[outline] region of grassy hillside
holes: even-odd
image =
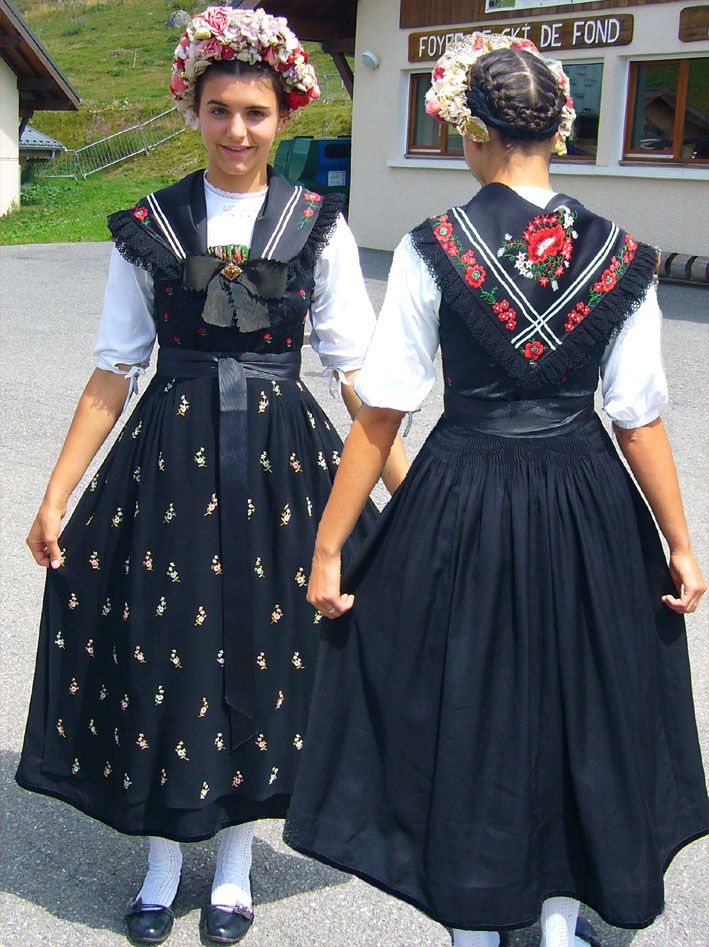
[[[76,148],[127,127],[173,105],[167,89],[172,54],[181,30],[164,27],[169,15],[180,4],[166,0],[14,0],[17,7],[37,37],[82,97],[80,112],[36,112],[31,124],[64,143],[69,148]],[[106,214],[204,164],[200,134],[187,130],[147,156],[136,157],[83,181],[39,180],[24,188],[22,208],[0,219],[0,244],[107,239]],[[297,113],[284,133],[289,137],[300,134],[320,136],[327,120],[330,135],[347,134],[351,128],[351,105],[346,101],[313,104]],[[335,73],[333,62],[316,46],[308,44],[317,73]],[[182,8],[195,13],[206,3],[186,3]]]

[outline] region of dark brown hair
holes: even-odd
[[[518,145],[551,138],[560,124],[565,97],[549,67],[537,56],[524,50],[500,49],[481,57],[471,68],[469,102],[472,111],[497,129],[504,143]]]
[[[205,79],[217,75],[230,76],[234,78],[243,78],[256,77],[270,84],[276,96],[279,111],[287,111],[286,92],[285,87],[277,73],[265,63],[248,63],[235,59],[230,60],[218,60],[214,62],[196,79],[194,88],[195,107],[198,111],[200,105],[202,89]]]

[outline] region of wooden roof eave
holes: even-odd
[[[27,115],[38,110],[78,110],[80,103],[80,97],[69,81],[64,76],[22,18],[7,0],[0,0],[0,55],[17,76],[21,115]]]

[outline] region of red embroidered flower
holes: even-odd
[[[141,207],[137,208],[133,211],[133,217],[140,221],[143,222],[149,217],[148,209]]]
[[[165,293],[168,295],[173,295],[174,290],[173,289],[173,288],[168,286],[168,287],[165,288]]]
[[[536,340],[525,344],[524,355],[528,360],[536,362],[542,355],[545,349],[542,343]]]
[[[459,252],[459,248],[455,241],[450,241],[444,244],[443,243],[443,248],[448,255],[453,257],[458,256]]]
[[[286,339],[286,344],[289,348],[292,346],[293,342],[292,337],[291,339],[290,337]]]
[[[264,341],[268,344],[270,344],[272,340],[272,335],[269,333],[264,333],[263,337]]]
[[[471,266],[475,266],[477,262],[474,254],[472,250],[468,250],[462,254],[460,258],[463,263]]]
[[[302,290],[299,290],[299,295],[303,298],[307,297],[306,296],[306,292],[304,289],[300,289]]]
[[[613,289],[618,281],[615,273],[609,268],[602,273],[600,281],[599,281],[594,284],[593,288],[594,292],[602,292],[606,293]]]
[[[619,261],[615,256],[611,258],[610,266],[610,270],[614,272],[618,270],[621,265],[620,261]]]
[[[181,338],[178,336],[173,336],[172,340],[177,346],[181,345]]]
[[[303,196],[306,201],[313,203],[319,203],[322,199],[321,195],[315,192],[305,192]]]
[[[314,216],[314,210],[309,207],[305,209],[303,213],[306,218],[310,218]]]
[[[564,228],[558,224],[552,228],[547,227],[534,231],[526,240],[529,256],[533,263],[539,263],[559,254],[564,246],[566,239]]]
[[[451,227],[442,221],[434,230],[434,234],[440,242],[445,242],[447,243],[453,232]]]
[[[567,237],[562,248],[561,253],[562,257],[566,260],[569,261],[571,258],[573,250],[573,246],[571,238]]]
[[[165,322],[169,321],[170,315],[170,313],[168,312],[164,312],[163,317]]]
[[[486,272],[484,268],[478,264],[474,266],[470,266],[466,268],[465,280],[471,287],[478,288],[484,283],[486,276]]]
[[[500,302],[493,304],[492,308],[494,313],[499,315],[509,309],[509,302],[506,300],[501,300]]]
[[[544,287],[548,286],[549,280],[546,276],[543,276],[539,278],[539,284]]]
[[[517,325],[516,318],[510,318],[505,324],[505,328],[510,331],[514,331]]]
[[[626,234],[624,240],[625,244],[629,251],[634,253],[638,246],[637,242],[634,239],[630,234]]]
[[[584,316],[584,317],[590,313],[590,307],[580,300],[576,305],[576,309],[580,314]]]
[[[197,330],[198,334],[202,336],[206,335],[207,330],[205,326],[199,326]]]

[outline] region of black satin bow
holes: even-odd
[[[240,332],[252,332],[271,326],[268,307],[264,300],[280,299],[286,294],[288,267],[286,263],[263,259],[257,259],[236,265],[209,255],[187,255],[184,266],[183,287],[188,290],[208,293],[201,319],[209,324],[221,327],[231,327],[235,322]]]

